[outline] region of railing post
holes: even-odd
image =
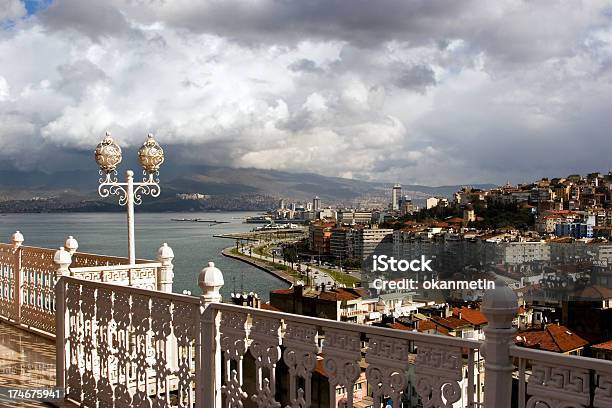
[[[56,386],[63,389],[65,388],[66,345],[66,332],[69,320],[67,313],[68,313],[65,302],[65,283],[61,276],[70,276],[69,267],[72,261],[71,255],[64,247],[60,247],[54,254],[54,261],[57,266],[55,277],[55,315],[56,355]]]
[[[485,358],[485,391],[484,400],[486,408],[510,408],[512,397],[512,374],[514,369],[509,352],[513,335],[516,331],[513,327],[512,323],[518,312],[518,300],[516,294],[503,281],[496,281],[496,288],[485,293],[482,305],[482,310],[489,323],[484,330],[485,338],[482,353]]]
[[[13,272],[14,282],[14,286],[13,290],[14,296],[14,319],[18,325],[21,321],[21,309],[23,294],[21,288],[21,280],[22,276],[21,265],[21,257],[22,251],[21,247],[24,241],[24,238],[20,231],[16,231],[12,236],[11,239],[14,250],[13,254],[14,258]]]
[[[64,247],[66,251],[70,253],[70,255],[72,255],[77,251],[78,247],[79,247],[78,242],[73,236],[69,236],[66,240],[64,244]]]
[[[67,313],[65,301],[65,281],[60,277],[55,284],[55,305],[56,309],[55,316],[56,353],[56,385],[58,388],[65,389],[65,378],[66,356],[66,332],[69,319]]]
[[[59,249],[55,252],[54,257],[54,261],[57,266],[56,273],[55,271],[56,283],[60,276],[70,276],[70,272],[69,267],[72,261],[70,252],[66,251],[64,247],[59,247]]]
[[[157,290],[165,292],[172,293],[173,279],[173,266],[172,262],[174,255],[172,248],[167,245],[165,242],[158,250],[157,256],[157,260],[161,263],[161,267],[157,268]]]
[[[214,262],[210,262],[200,273],[198,279],[198,284],[202,291],[200,298],[201,308],[199,346],[200,356],[196,361],[196,376],[197,380],[196,403],[198,407],[213,408],[221,408],[221,356],[219,340],[219,313],[210,306],[214,303],[220,303],[222,299],[219,291],[224,284],[222,272],[214,266]]]

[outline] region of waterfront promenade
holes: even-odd
[[[308,270],[308,276],[314,286],[319,286],[323,285],[330,286],[336,285],[347,286],[352,286],[340,281],[329,273],[316,266],[304,263],[294,263],[293,268],[288,263],[282,264],[278,259],[265,255],[247,247],[240,247],[237,249],[233,247],[229,247],[221,251],[223,255],[249,264],[274,275],[288,283],[293,285],[297,280],[306,280],[306,271]],[[358,278],[352,275],[343,274],[344,281],[357,282]],[[337,272],[337,274],[342,274],[342,272]]]

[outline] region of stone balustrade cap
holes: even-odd
[[[514,311],[518,310],[518,300],[517,296],[514,292],[505,282],[499,280],[495,282],[495,289],[486,291],[482,304],[482,309],[485,314],[487,310],[510,310]]]
[[[157,254],[159,259],[168,258],[174,258],[174,254],[172,248],[165,243],[163,243],[163,244],[158,250]]]
[[[73,236],[69,236],[66,240],[64,245],[65,249],[70,251],[72,252],[76,251],[77,248],[78,250],[78,242]]]
[[[224,280],[222,272],[217,268],[215,266],[214,262],[209,262],[207,267],[203,268],[199,274],[198,281],[198,285],[204,292],[212,287],[217,288],[221,288],[224,284]]]
[[[15,244],[20,244],[24,242],[24,237],[22,233],[19,232],[21,231],[16,231],[11,237],[11,241]]]
[[[59,249],[55,252],[54,257],[54,262],[59,265],[70,265],[72,261],[71,256],[71,254],[67,251],[66,251],[64,247],[59,247]]]

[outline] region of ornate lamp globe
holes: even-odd
[[[164,153],[162,148],[154,138],[152,134],[148,134],[148,137],[139,150],[138,155],[139,161],[144,170],[148,173],[154,173],[158,171],[160,166],[164,161]]]
[[[95,159],[98,165],[103,172],[108,173],[115,171],[117,166],[122,161],[122,154],[120,146],[115,143],[110,134],[110,132],[106,132],[106,137],[97,146],[95,150]]]

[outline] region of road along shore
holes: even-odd
[[[235,247],[231,246],[222,250],[222,255],[227,257],[241,261],[273,275],[287,283],[291,285],[295,283],[297,279],[288,273],[270,266],[271,262],[264,261],[235,252]]]

